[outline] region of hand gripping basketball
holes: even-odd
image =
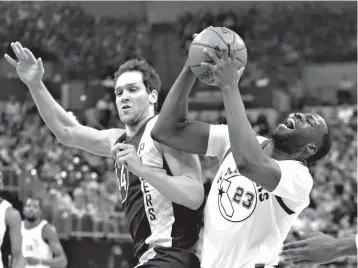
[[[222,89],[231,88],[236,88],[243,73],[245,68],[241,67],[238,71],[240,64],[238,60],[235,56],[237,51],[236,49],[231,49],[231,45],[228,43],[227,45],[228,49],[217,44],[214,45],[220,56],[219,58],[212,50],[205,49],[204,47],[203,52],[215,63],[213,64],[206,62],[202,62],[200,66],[205,66],[211,70],[214,76],[214,79],[217,86]]]

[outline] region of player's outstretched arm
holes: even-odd
[[[9,235],[11,244],[11,260],[12,268],[24,268],[25,264],[24,259],[22,253],[22,247],[21,224],[21,217],[19,212],[15,209],[11,207],[6,210],[5,222],[6,220],[6,225],[9,231]]]
[[[16,68],[17,73],[22,82],[26,84],[36,104],[40,114],[45,123],[60,142],[66,145],[79,148],[98,155],[109,157],[112,144],[112,136],[120,136],[120,130],[105,130],[101,131],[81,125],[61,107],[51,95],[44,84],[42,80],[44,69],[41,59],[36,59],[33,54],[29,49],[25,48],[18,42],[14,43],[11,43],[11,46],[18,60],[19,61],[12,59],[9,55],[5,54],[5,58],[12,66]]]
[[[298,241],[285,244],[281,253],[282,260],[284,263],[297,265],[298,264],[309,265],[329,263],[336,259],[340,257],[353,256],[357,256],[356,234],[349,237],[334,238],[328,235],[319,232],[317,233],[310,233],[303,236],[303,240]]]
[[[170,90],[166,98],[157,121],[151,133],[152,138],[158,142],[179,150],[194,154],[205,154],[207,150],[210,129],[210,125],[207,123],[196,121],[189,121],[187,117],[188,115],[188,97],[195,80],[195,78],[187,62]]]
[[[116,165],[124,165],[130,172],[146,181],[161,193],[164,197],[173,202],[187,207],[193,210],[197,209],[202,205],[204,198],[204,189],[202,181],[201,168],[198,156],[179,151],[160,144],[157,144],[163,151],[165,161],[166,161],[173,176],[167,174],[164,170],[159,170],[143,164],[139,157],[136,149],[133,145],[120,143],[114,146],[111,151],[114,159],[116,160]]]

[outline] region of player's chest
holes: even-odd
[[[236,223],[245,221],[255,216],[255,214],[261,214],[266,212],[272,204],[273,195],[264,189],[259,185],[240,174],[232,157],[230,154],[221,165],[212,184],[207,205],[208,207],[208,212],[218,221],[226,221]]]

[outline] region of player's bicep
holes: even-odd
[[[19,212],[13,208],[11,207],[6,210],[6,224],[9,230],[9,234],[11,245],[11,251],[12,255],[16,256],[17,255],[22,254],[22,246],[21,225],[21,217]]]
[[[67,129],[68,136],[66,135],[67,140],[60,141],[63,143],[70,146],[79,148],[91,153],[102,156],[110,157],[110,151],[112,146],[113,146],[111,138],[114,136],[114,132],[118,132],[118,129],[99,130],[79,124],[75,126]]]
[[[205,155],[207,150],[210,130],[210,124],[204,122],[196,121],[187,121],[177,125],[177,127],[171,131],[162,131],[159,129],[154,127],[151,133],[152,138],[156,141],[160,143],[179,150],[192,154],[198,154]]]
[[[48,244],[55,257],[61,257],[65,256],[65,254],[62,246],[58,238],[58,236],[55,227],[49,224],[48,224],[44,227],[43,232],[43,237]]]

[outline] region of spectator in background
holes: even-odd
[[[109,127],[109,123],[111,115],[115,108],[113,103],[111,99],[111,95],[109,93],[105,93],[104,97],[99,100],[96,105],[97,110],[99,114],[98,116],[99,122],[101,125],[102,126],[106,129]]]
[[[337,96],[338,102],[339,105],[344,104],[349,104],[353,103],[352,95],[352,91],[354,87],[354,83],[352,79],[351,79],[347,76],[343,75],[339,84],[339,88],[337,92]]]

